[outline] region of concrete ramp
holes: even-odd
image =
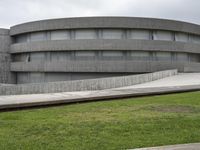
[[[194,91],[200,91],[200,73],[193,73],[189,74],[179,74],[174,76],[170,76],[165,78],[150,82],[136,85],[127,87],[116,88],[103,90],[89,91],[64,92],[57,93],[35,94],[18,95],[0,96],[0,110],[11,109],[16,109],[20,108],[33,107],[53,105],[67,104],[72,103],[79,102],[98,101],[112,99],[123,98],[143,96],[154,95],[174,93]]]
[[[0,95],[13,95],[28,94],[49,93],[69,92],[78,91],[99,90],[109,89],[114,88],[129,86],[139,84],[156,80],[175,75],[177,75],[177,70],[164,70],[166,71],[161,71],[157,72],[144,74],[134,75],[125,76],[113,77],[106,78],[90,79],[85,80],[65,81],[59,82],[39,83],[29,84],[9,85],[4,85],[0,86]]]

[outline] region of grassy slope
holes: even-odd
[[[192,92],[194,93],[175,94],[171,95],[137,98],[122,100],[86,103],[69,105],[65,106],[40,109],[0,113],[0,149],[12,150],[21,149],[27,150],[32,149],[36,150],[39,149],[72,149],[83,150],[100,149],[121,149],[152,146],[194,142],[200,142],[200,92]]]

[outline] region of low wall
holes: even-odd
[[[133,85],[147,82],[167,77],[172,76],[177,74],[177,70],[165,70],[167,71],[162,71],[151,73],[137,75],[133,75],[116,77],[103,78],[82,80],[70,81],[55,82],[43,83],[28,84],[10,85],[4,85],[0,86],[0,95],[13,95],[26,94],[47,93],[68,92],[75,91],[96,90],[101,90],[105,89],[114,88]]]

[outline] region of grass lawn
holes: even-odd
[[[94,150],[98,149],[103,150],[112,150],[154,146],[185,143],[200,142],[200,92],[192,92],[190,93],[176,94],[138,98],[123,99],[119,100],[96,102],[76,104],[63,106],[28,110],[8,112],[4,112],[0,113],[0,149],[3,150],[54,150],[58,149],[81,150]]]

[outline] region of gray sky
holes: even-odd
[[[55,18],[73,17],[88,16],[122,16],[143,17],[164,18],[168,19],[172,19],[186,21],[195,23],[200,24],[200,0],[0,0],[0,28],[8,28],[13,25],[30,21]]]

